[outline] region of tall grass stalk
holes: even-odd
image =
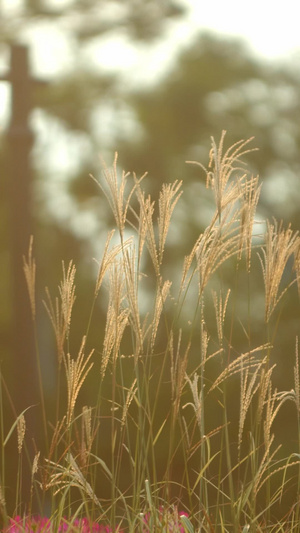
[[[179,258],[167,241],[169,230],[180,236],[178,222],[172,218],[183,193],[181,181],[163,185],[156,201],[144,191],[145,175],[140,178],[119,171],[116,155],[111,169],[105,165],[102,177],[94,180],[107,201],[114,218],[115,228],[109,231],[98,267],[87,326],[80,332],[72,330],[77,299],[75,264],[62,265],[62,278],[55,298],[47,288],[44,305],[53,329],[57,373],[55,410],[47,404],[37,347],[42,417],[45,440],[45,450],[35,449],[25,431],[27,405],[7,431],[3,404],[11,399],[1,379],[0,390],[1,452],[0,511],[5,524],[16,513],[24,515],[23,523],[36,512],[50,516],[53,531],[58,531],[63,519],[66,528],[73,531],[83,516],[91,524],[104,525],[112,531],[134,532],[217,532],[298,531],[300,487],[300,405],[298,339],[296,343],[293,381],[288,390],[279,388],[275,378],[278,355],[277,345],[290,296],[300,295],[300,236],[289,226],[285,229],[282,223],[265,221],[265,230],[258,234],[255,227],[261,185],[258,178],[250,175],[243,158],[251,153],[250,140],[240,141],[226,149],[224,131],[218,145],[213,138],[207,167],[196,162],[206,177],[206,186],[212,189],[213,215],[199,235],[186,236],[185,257]],[[32,317],[36,325],[35,264],[31,239],[24,265]],[[14,487],[8,489],[7,443],[14,434],[16,438],[17,476]],[[31,487],[27,502],[21,500],[23,464],[28,452],[31,463]],[[284,410],[290,421],[292,438],[285,440],[278,424]],[[264,292],[264,310],[258,303],[262,293],[255,289],[259,282]],[[6,503],[12,491],[16,494],[14,502]],[[103,316],[103,322],[96,324],[97,316]],[[98,332],[98,344],[95,340],[94,327]]]

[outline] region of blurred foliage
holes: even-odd
[[[111,31],[124,30],[134,39],[141,41],[151,41],[161,36],[166,21],[182,16],[185,10],[182,2],[174,0],[120,0],[71,0],[59,3],[48,0],[23,0],[11,17],[11,10],[7,14],[3,10],[0,26],[1,41],[6,42],[15,38],[17,29],[23,29],[26,23],[39,22],[48,22],[63,23],[68,30],[71,28],[72,38],[81,43],[96,37],[97,38]]]
[[[168,180],[171,176],[198,179],[199,169],[195,172],[185,166],[184,160],[191,159],[206,163],[210,135],[219,138],[222,129],[227,130],[228,145],[240,139],[255,137],[253,145],[259,147],[259,151],[251,155],[250,162],[255,173],[259,173],[262,179],[276,180],[280,173],[282,181],[294,181],[294,187],[284,192],[294,201],[288,210],[290,215],[292,210],[297,208],[299,197],[298,181],[299,177],[299,159],[298,155],[300,102],[299,97],[299,81],[289,70],[253,60],[239,41],[217,38],[204,34],[181,54],[172,72],[157,86],[148,90],[137,90],[127,98],[134,110],[138,122],[142,124],[142,135],[133,141],[128,137],[117,144],[120,158],[126,167],[141,172],[148,170],[153,180]],[[264,204],[273,204],[271,195],[264,198]]]
[[[189,245],[205,225],[209,208],[210,193],[205,190],[204,172],[198,167],[186,165],[185,160],[197,160],[206,165],[211,134],[218,138],[222,129],[228,130],[226,141],[228,145],[242,138],[255,137],[253,145],[260,148],[248,158],[255,174],[259,173],[265,181],[260,208],[263,215],[270,213],[280,217],[292,218],[294,227],[299,227],[299,128],[300,99],[299,94],[299,79],[291,68],[283,68],[254,60],[240,41],[218,38],[202,33],[180,54],[170,72],[151,87],[125,84],[122,78],[95,71],[86,63],[55,79],[47,86],[35,90],[35,106],[40,110],[41,122],[46,122],[45,131],[36,135],[35,162],[35,202],[37,247],[44,285],[54,283],[55,262],[60,266],[61,252],[70,249],[73,254],[63,254],[82,262],[91,249],[88,243],[95,239],[96,246],[111,223],[111,217],[88,174],[98,175],[101,165],[96,163],[99,151],[111,157],[114,150],[118,150],[120,167],[140,175],[148,171],[147,187],[155,197],[163,182],[184,178],[184,194],[179,207],[178,221],[181,230],[172,234],[167,252],[172,262],[172,268],[176,269],[176,257],[188,252]],[[2,17],[2,42],[6,42],[14,36],[17,28],[47,20],[64,21],[75,43],[73,52],[76,56],[81,42],[124,27],[132,38],[144,40],[157,38],[163,31],[164,24],[175,15],[182,15],[182,9],[175,2],[137,1],[119,2],[71,1],[54,8],[50,2],[28,0],[13,21]],[[64,183],[64,190],[72,199],[72,213],[63,217],[60,208],[49,210],[49,192],[41,189],[55,178],[56,170],[51,167],[55,161],[55,150],[62,142],[62,132],[71,147],[75,138],[79,140],[73,151],[74,161],[65,180],[62,169],[59,183]],[[73,221],[84,212],[94,213],[97,228],[89,238],[77,239]],[[49,157],[48,135],[53,123],[57,125],[58,135],[54,135],[57,146]],[[3,194],[1,217],[5,217],[5,194]],[[7,236],[2,236],[3,250],[7,247]],[[3,169],[5,153],[3,148],[1,155]],[[52,198],[52,203],[59,205],[59,199]],[[55,187],[52,196],[61,194]],[[108,126],[103,127],[108,115]],[[42,237],[48,230],[49,238]]]

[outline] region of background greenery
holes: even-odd
[[[249,159],[254,174],[258,173],[264,182],[259,211],[262,219],[273,215],[286,222],[291,220],[293,229],[300,228],[299,200],[300,96],[300,82],[297,65],[285,67],[253,59],[242,42],[200,33],[176,58],[165,74],[150,84],[140,84],[95,68],[84,60],[84,53],[91,44],[113,32],[124,32],[139,46],[153,46],[162,37],[171,20],[184,15],[184,5],[174,2],[128,1],[117,19],[107,16],[109,1],[85,0],[55,6],[41,0],[24,0],[19,17],[3,15],[0,19],[1,53],[5,58],[10,40],[18,40],[19,35],[41,24],[63,24],[72,42],[72,60],[67,71],[51,78],[47,87],[35,91],[32,124],[35,134],[35,146],[33,152],[32,213],[34,218],[35,252],[38,268],[38,300],[44,298],[44,287],[55,288],[60,278],[62,260],[68,263],[72,258],[77,265],[78,304],[74,309],[70,350],[80,342],[81,325],[88,323],[95,271],[92,257],[100,258],[106,233],[112,225],[111,213],[89,174],[99,175],[101,170],[100,153],[109,166],[117,149],[119,166],[139,176],[148,171],[147,187],[155,199],[162,182],[184,179],[184,191],[177,214],[180,230],[171,232],[167,251],[170,269],[176,271],[177,257],[183,257],[206,223],[211,209],[209,196],[205,188],[205,177],[200,168],[185,164],[186,160],[196,160],[206,164],[211,135],[219,139],[222,130],[228,130],[226,141],[229,145],[242,138],[255,137],[253,145],[260,147]],[[14,380],[14,370],[11,364],[11,339],[16,334],[11,327],[11,267],[9,249],[10,235],[7,193],[8,181],[14,178],[9,174],[5,141],[5,130],[1,130],[0,231],[0,288],[1,294],[0,317],[0,348],[2,371],[10,385]],[[292,363],[288,365],[290,354],[294,354],[294,334],[299,328],[294,316],[294,305],[288,305],[289,311],[282,314],[284,329],[276,358],[276,377],[278,385],[288,389],[292,374]],[[41,304],[39,311],[38,334],[41,346],[42,367],[49,404],[53,401],[55,386],[55,344],[47,316]],[[89,339],[91,346],[99,346],[103,337],[104,309],[99,301]],[[258,283],[256,329],[260,333],[260,292],[262,288]],[[284,409],[279,421],[283,432],[288,434],[289,420],[284,418]],[[62,169],[59,163],[61,152],[68,155],[68,162]],[[92,383],[84,391],[83,403],[87,403]],[[18,391],[22,399],[22,383]]]

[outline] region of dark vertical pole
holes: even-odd
[[[31,444],[33,439],[37,445],[37,449],[41,449],[41,431],[40,402],[34,336],[34,327],[32,319],[28,293],[23,268],[23,255],[27,256],[30,237],[33,231],[32,222],[31,188],[32,182],[30,159],[30,154],[33,143],[33,135],[29,126],[30,114],[32,107],[31,96],[34,85],[47,85],[41,80],[33,79],[30,75],[29,56],[27,46],[12,44],[10,71],[5,75],[0,75],[0,81],[5,81],[11,83],[11,118],[7,136],[8,144],[9,174],[9,185],[8,189],[10,216],[9,224],[10,228],[11,284],[12,316],[11,329],[12,361],[9,365],[11,374],[10,379],[10,394],[13,399],[17,415],[27,408],[32,407],[25,413],[27,444]],[[29,501],[30,495],[31,467],[24,460],[23,465],[22,492],[22,503],[25,508]],[[12,489],[15,485],[17,462],[16,458],[17,448],[8,450],[10,459],[6,474],[12,484]],[[29,446],[30,459],[33,460],[33,447]],[[10,441],[9,446],[13,446],[14,442]]]
[[[10,380],[11,395],[14,401],[17,416],[26,408],[31,407],[26,413],[25,417],[28,437],[27,443],[31,443],[33,438],[37,445],[40,450],[41,439],[37,431],[41,428],[40,419],[40,403],[34,337],[34,327],[32,319],[27,288],[23,268],[23,255],[27,256],[30,237],[32,233],[32,216],[31,191],[32,181],[30,159],[30,154],[33,143],[33,136],[29,124],[30,114],[32,107],[31,96],[34,85],[46,85],[44,81],[33,79],[30,74],[28,47],[14,44],[11,47],[11,60],[10,71],[5,75],[0,75],[0,80],[9,82],[11,86],[11,118],[8,130],[9,182],[10,235],[12,320],[11,328],[12,336],[12,363],[10,367],[13,376]],[[24,460],[23,465],[22,502],[25,506],[29,502],[31,469]],[[8,468],[8,477],[13,478],[15,483],[16,474],[14,468],[18,461],[12,461]],[[15,452],[11,449],[11,459]],[[32,460],[33,452],[29,449]]]
[[[30,405],[36,404],[38,400],[37,391],[37,377],[35,358],[33,328],[28,295],[23,269],[23,255],[27,255],[29,241],[32,230],[31,209],[31,183],[30,154],[33,138],[29,125],[29,116],[31,108],[31,82],[29,71],[28,49],[24,46],[18,45],[11,45],[11,68],[9,78],[12,90],[12,111],[11,120],[8,132],[10,169],[10,205],[11,217],[10,221],[11,233],[11,243],[13,307],[12,338],[14,350],[14,374],[16,406],[19,412]]]

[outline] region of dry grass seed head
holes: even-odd
[[[105,336],[103,344],[103,351],[102,356],[100,373],[103,379],[106,372],[107,366],[111,357],[114,363],[115,362],[119,353],[121,343],[125,329],[128,323],[129,311],[128,309],[123,309],[116,315],[114,307],[110,306],[108,309],[107,316],[105,332]]]
[[[60,298],[55,298],[54,303],[51,297],[47,286],[45,289],[47,300],[43,302],[53,327],[56,341],[59,365],[60,364],[64,355],[64,344],[69,335],[72,311],[75,300],[75,287],[74,282],[76,271],[75,265],[70,261],[67,272],[65,270],[64,262],[62,262],[63,278],[59,287],[59,292]]]
[[[137,187],[136,195],[138,199],[139,203],[139,213],[130,205],[129,207],[136,221],[136,226],[133,221],[128,223],[135,231],[138,237],[138,243],[137,264],[140,265],[141,261],[142,252],[143,252],[146,239],[147,229],[147,217],[145,214],[145,210],[144,208],[146,200],[144,191],[142,191],[140,187]],[[150,210],[152,210],[151,218],[154,210],[154,202],[151,203],[149,195],[147,200],[150,205]],[[135,174],[133,174],[136,182],[137,180]]]
[[[230,377],[247,369],[256,368],[257,364],[259,364],[260,360],[254,357],[255,353],[270,349],[270,343],[266,343],[262,345],[253,349],[246,353],[242,354],[226,366],[226,367],[219,375],[208,391],[210,393],[216,388],[220,386],[222,382],[223,382]]]
[[[123,409],[121,421],[121,426],[124,426],[126,422],[129,407],[132,401],[136,394],[137,390],[136,383],[137,383],[137,379],[135,378],[131,386],[127,391],[126,400]]]
[[[259,491],[264,484],[264,480],[262,478],[265,472],[269,472],[269,469],[273,459],[278,452],[281,446],[280,444],[272,453],[270,453],[271,449],[274,439],[274,435],[272,435],[269,440],[268,445],[262,458],[259,466],[255,474],[253,488],[253,493],[256,498]]]
[[[199,238],[194,245],[189,255],[185,256],[184,261],[179,291],[179,299],[181,295],[186,289],[194,275],[196,270],[196,266],[188,276],[190,270],[198,248],[199,240]]]
[[[258,254],[262,267],[265,290],[265,319],[267,323],[276,307],[283,296],[288,289],[296,280],[293,281],[279,293],[279,289],[285,268],[289,259],[299,247],[299,241],[298,232],[293,233],[289,224],[287,230],[282,229],[282,221],[279,225],[275,219],[273,225],[267,220],[266,242],[265,249],[262,250],[262,256]]]
[[[156,276],[158,279],[160,276],[160,269],[157,248],[155,240],[155,235],[153,223],[153,217],[155,202],[151,200],[150,194],[145,199],[145,195],[140,186],[138,185],[136,189],[136,194],[139,204],[140,213],[139,218],[139,228],[140,234],[138,256],[138,262],[140,262],[141,255],[144,245],[145,241],[153,264]]]
[[[194,380],[190,379],[186,374],[186,380],[190,387],[191,393],[192,391],[193,402],[189,402],[182,407],[184,408],[190,405],[195,412],[197,423],[201,433],[202,429],[203,399],[204,390],[201,386],[198,391],[198,385],[199,375],[195,372],[193,379]]]
[[[168,280],[166,280],[161,288],[159,285],[157,288],[156,297],[154,309],[154,315],[152,323],[152,327],[150,347],[151,352],[153,352],[157,333],[163,307],[170,291],[172,283]]]
[[[159,247],[158,256],[159,264],[162,264],[164,250],[166,239],[170,224],[172,214],[177,203],[183,191],[179,191],[180,187],[181,189],[182,181],[178,182],[176,179],[173,184],[163,184],[162,189],[160,193],[159,200],[159,212],[158,225]]]
[[[23,413],[18,417],[17,422],[17,432],[18,450],[19,455],[22,451],[23,444],[26,430],[26,424],[24,415]]]
[[[54,495],[56,495],[66,489],[72,487],[76,487],[92,501],[96,506],[102,510],[101,504],[91,486],[81,471],[76,461],[71,453],[67,453],[65,458],[67,463],[66,466],[49,460],[45,460],[53,471],[46,488],[55,488]]]
[[[251,376],[248,366],[247,369],[241,368],[241,390],[240,407],[240,411],[238,433],[238,451],[240,455],[240,453],[244,426],[247,414],[250,407],[252,401],[255,395],[259,388],[259,373],[261,369],[267,362],[267,356],[262,361],[257,363],[256,368],[254,366],[254,371]]]
[[[230,294],[230,289],[228,289],[224,303],[221,291],[218,298],[216,291],[212,290],[212,295],[215,311],[217,326],[218,340],[221,347],[223,346],[224,332],[224,325],[227,306]]]
[[[107,167],[104,161],[102,161],[103,167],[103,174],[106,187],[99,182],[92,176],[92,178],[100,188],[104,194],[109,204],[116,222],[116,224],[121,236],[123,237],[125,225],[127,217],[127,213],[131,198],[134,191],[137,186],[147,174],[145,174],[134,184],[129,193],[126,200],[125,194],[127,182],[127,179],[130,173],[122,172],[120,180],[118,179],[117,164],[118,156],[116,152],[112,168]]]
[[[86,337],[83,337],[80,349],[76,360],[72,359],[69,353],[64,358],[65,371],[66,375],[68,399],[67,416],[67,423],[68,427],[71,424],[74,412],[76,401],[81,388],[87,376],[93,365],[93,362],[89,363],[94,350],[91,351],[87,357],[85,357],[84,348],[85,350]]]
[[[31,474],[32,480],[35,474],[36,474],[38,470],[38,466],[40,455],[40,451],[36,453],[34,458],[33,461]]]
[[[72,309],[76,298],[75,295],[75,288],[74,279],[75,281],[76,268],[72,261],[70,261],[67,271],[65,269],[65,265],[62,261],[63,278],[60,285],[59,290],[61,301],[61,307],[65,325],[66,331],[66,338],[68,338],[70,329]]]
[[[23,268],[25,276],[28,291],[29,295],[31,310],[33,321],[35,318],[36,313],[35,298],[35,291],[36,269],[36,265],[35,260],[32,253],[33,249],[33,237],[31,235],[29,245],[28,256],[27,260],[23,255]]]
[[[208,334],[206,324],[204,319],[202,317],[201,322],[201,365],[205,365],[205,364],[208,359],[208,346],[210,338]],[[220,351],[219,349],[217,353],[221,353],[221,349]],[[213,356],[216,354],[210,354]]]
[[[119,261],[115,260],[110,266],[109,271],[109,287],[108,289],[109,299],[106,320],[105,331],[101,364],[101,376],[104,377],[108,363],[111,357],[111,355],[114,362],[118,355],[123,335],[126,327],[128,323],[128,319],[130,312],[129,308],[125,306],[126,292],[126,282],[123,267],[123,261],[121,258]]]
[[[259,176],[253,177],[253,175],[250,179],[246,179],[242,184],[242,191],[241,198],[242,202],[240,228],[240,245],[239,258],[240,260],[243,248],[245,248],[246,254],[246,260],[247,272],[250,273],[251,265],[251,260],[252,240],[254,219],[259,198],[262,184],[258,184],[259,180]]]
[[[258,399],[257,412],[256,410],[257,416],[257,424],[260,425],[262,421],[263,412],[270,384],[271,384],[272,374],[274,369],[276,365],[274,364],[272,367],[268,368],[268,365],[262,367],[262,371],[260,375],[260,380],[258,392]]]
[[[215,216],[210,224],[198,238],[192,249],[191,253],[185,257],[184,262],[179,292],[180,296],[184,292],[190,283],[197,270],[200,276],[199,281],[199,296],[201,296],[210,278],[225,261],[239,252],[240,248],[240,238],[237,231],[237,224],[239,219],[240,211],[236,209],[234,205],[231,205],[224,214],[219,222]],[[194,258],[196,258],[196,267],[190,272]]]
[[[182,335],[182,331],[180,328],[178,337],[176,354],[174,354],[174,336],[173,331],[170,332],[169,347],[171,362],[170,372],[171,376],[172,397],[172,401],[174,406],[174,418],[175,420],[179,412],[180,400],[181,402],[183,388],[186,381],[186,371],[188,360],[188,358],[191,346],[191,342],[189,342],[186,348],[185,352],[183,356],[180,355],[180,351]]]
[[[135,248],[133,245],[131,248],[126,250],[123,259],[123,268],[126,285],[126,298],[128,303],[129,315],[129,320],[133,331],[135,335],[135,345],[134,349],[135,357],[137,358],[143,349],[144,337],[144,329],[141,325],[138,297],[138,279],[136,271],[136,255]]]
[[[210,185],[214,192],[217,209],[218,217],[220,217],[224,207],[239,197],[239,193],[235,183],[228,184],[230,178],[233,172],[239,170],[244,170],[234,164],[238,163],[240,166],[242,163],[240,158],[247,153],[257,150],[255,148],[243,150],[253,139],[253,137],[247,140],[241,140],[232,145],[223,156],[223,148],[226,131],[223,131],[221,137],[218,147],[213,137],[211,139],[212,146],[210,151],[210,155],[208,169],[213,168],[213,170],[208,170],[200,163],[193,161],[188,161],[188,163],[198,164],[206,173],[207,179],[206,183],[207,189]]]
[[[268,475],[264,477],[260,484],[257,488],[257,492],[259,492],[268,480],[280,472],[284,471],[283,479],[285,480],[286,474],[286,470],[291,467],[299,466],[300,465],[300,461],[294,461],[277,468],[272,470]],[[281,487],[280,493],[280,497],[279,501],[281,501],[282,495],[284,490],[286,486],[286,482],[284,481],[283,480]],[[280,447],[280,445],[275,452],[272,456],[272,457],[279,451]],[[295,507],[299,505],[298,502],[292,507]],[[288,523],[293,523],[293,519],[292,521]],[[287,531],[291,531],[290,528],[289,530],[285,530]],[[297,521],[294,523],[298,523]]]
[[[86,445],[87,449],[90,450],[92,445],[92,408],[90,407],[84,406],[82,409],[82,431]]]
[[[199,238],[197,244],[196,251],[197,269],[199,273],[199,283],[198,288],[199,292],[199,296],[201,296],[211,277],[222,264],[228,259],[236,254],[238,250],[238,236],[232,233],[231,221],[228,225],[222,221],[220,225],[206,228],[203,234]]]
[[[96,262],[99,264],[99,269],[97,278],[96,283],[95,292],[95,296],[97,296],[101,287],[104,277],[106,273],[109,268],[114,262],[118,255],[124,251],[126,247],[132,245],[132,238],[127,239],[123,244],[119,244],[115,246],[109,251],[109,245],[114,234],[116,230],[112,230],[108,235],[105,245],[104,251],[102,259],[100,263]]]
[[[83,467],[87,466],[93,440],[92,431],[92,411],[91,407],[84,406],[82,409],[81,418],[81,428],[80,451],[79,453],[80,457],[80,463]]]
[[[271,428],[274,421],[281,407],[285,401],[289,400],[294,401],[295,399],[295,394],[293,390],[289,391],[285,391],[277,392],[276,388],[272,393],[272,385],[270,381],[268,389],[268,394],[267,398],[265,402],[265,410],[264,433],[264,437],[265,447],[267,447],[271,437]]]

